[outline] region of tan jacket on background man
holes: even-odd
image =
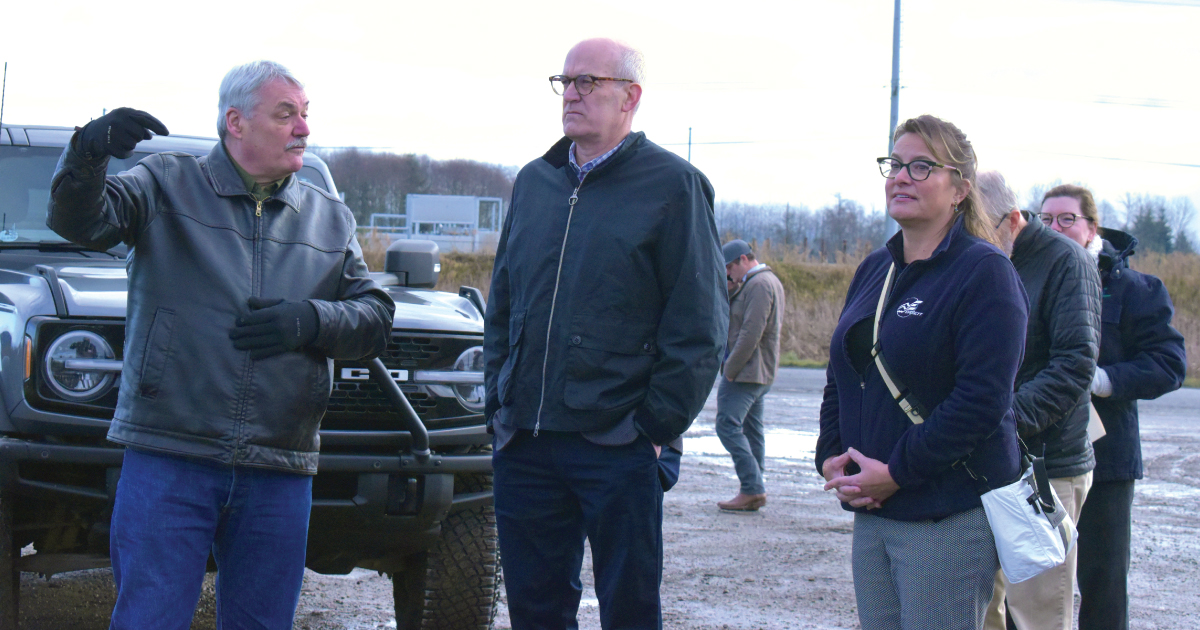
[[[780,348],[780,337],[784,300],[784,291],[781,283],[769,266],[763,265],[756,270],[749,272],[741,287],[731,296],[729,337],[728,342],[729,353],[724,364],[724,373],[730,380],[746,383],[771,384],[775,378]]]

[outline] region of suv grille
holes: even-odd
[[[362,363],[350,361],[336,361],[334,368],[334,387],[322,425],[324,430],[395,430],[401,426],[399,411],[395,409],[376,383],[369,380],[348,380],[342,378],[343,369],[365,367]],[[463,351],[482,344],[481,336],[453,335],[427,335],[417,336],[410,333],[394,333],[387,349],[380,358],[389,370],[406,370],[410,372],[417,370],[449,370]],[[453,422],[429,422],[475,416],[460,405],[456,399],[436,396],[423,387],[410,384],[402,384],[401,389],[420,418],[432,426],[444,426]]]

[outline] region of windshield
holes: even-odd
[[[51,179],[63,149],[47,147],[27,147],[0,145],[0,236],[0,248],[6,242],[66,242],[46,226],[46,221]],[[131,168],[149,153],[136,153],[127,159],[110,158],[107,174],[116,174]],[[310,166],[305,166],[296,174],[300,179],[323,189],[328,189],[320,171]]]

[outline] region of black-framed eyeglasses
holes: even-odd
[[[886,178],[892,179],[898,176],[901,170],[907,168],[910,178],[914,181],[922,181],[927,180],[934,168],[945,168],[960,171],[956,166],[938,163],[930,160],[918,159],[908,163],[904,163],[890,157],[879,157],[877,161],[881,174]]]
[[[585,74],[574,77],[563,75],[555,75],[548,78],[556,95],[564,95],[567,87],[573,83],[579,95],[583,96],[592,93],[598,81],[635,82],[631,79],[627,79],[610,77],[601,77],[588,74]]]
[[[1077,219],[1083,219],[1089,221],[1094,220],[1083,215],[1067,212],[1069,213],[1061,213],[1056,215],[1043,213],[1039,213],[1039,218],[1047,227],[1052,227],[1056,220],[1061,228],[1067,229],[1073,226]]]

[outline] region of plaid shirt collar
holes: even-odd
[[[604,154],[587,162],[583,166],[578,165],[575,156],[576,145],[573,141],[569,150],[569,163],[577,176],[581,178],[589,172],[599,166],[612,156],[622,147],[628,136],[612,149]]]

